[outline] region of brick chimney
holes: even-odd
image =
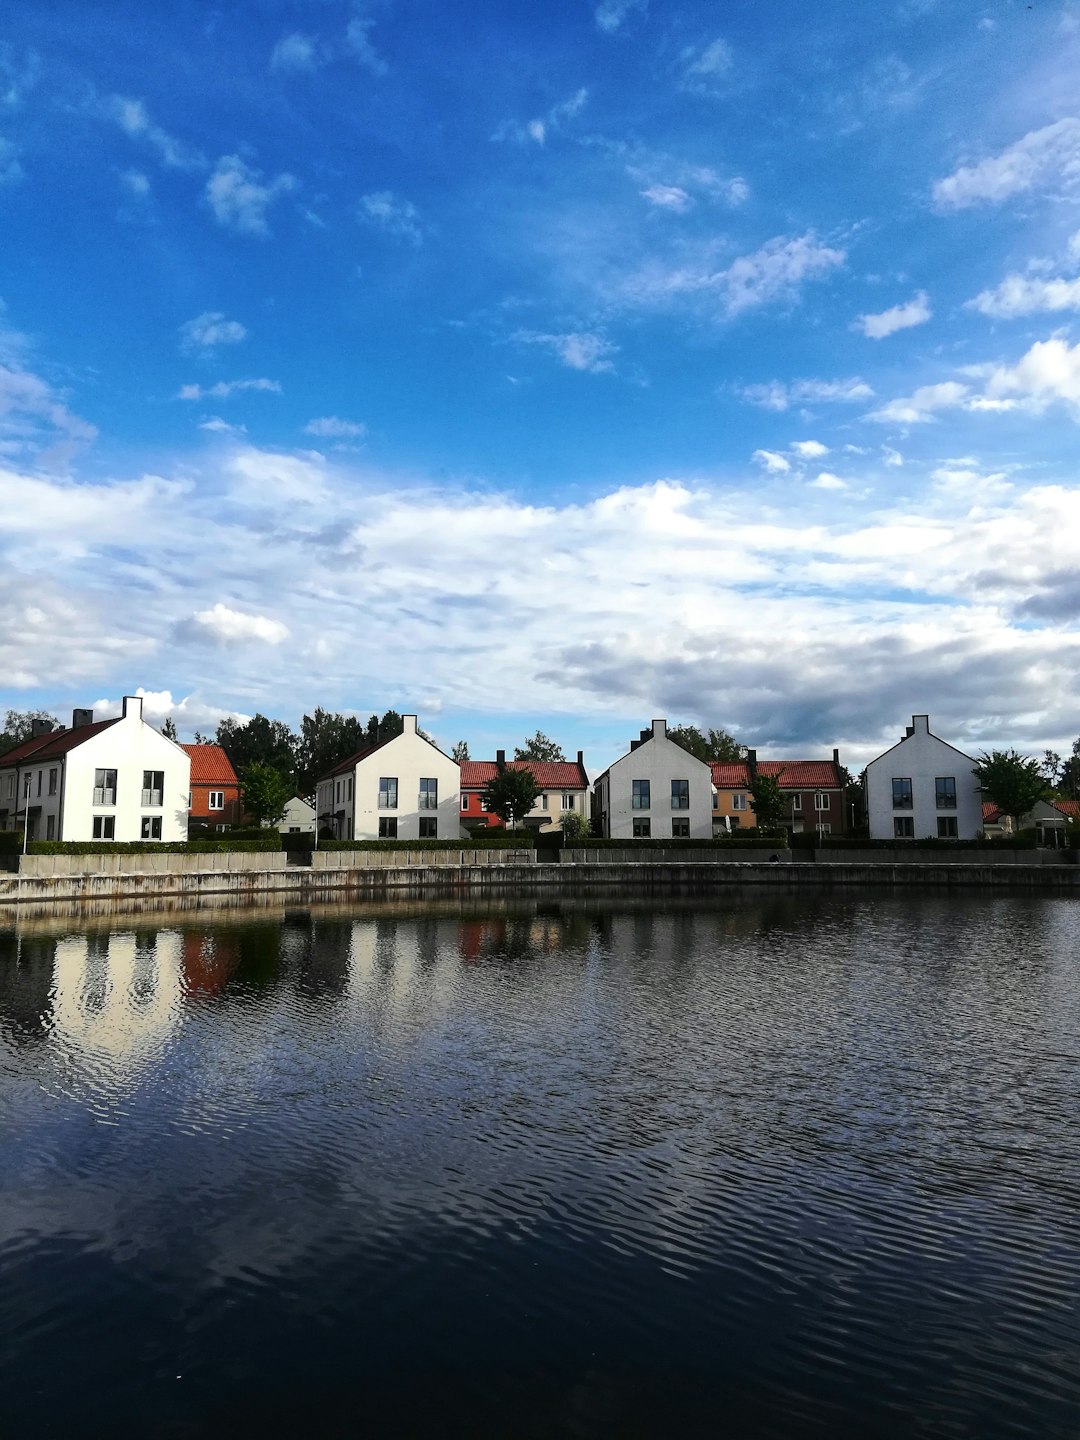
[[[92,709],[82,708],[75,708],[72,713],[72,730],[93,724],[93,719],[94,713]]]
[[[496,751],[496,765],[498,770],[501,771],[505,769],[505,749],[500,749]]]

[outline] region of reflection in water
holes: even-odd
[[[134,1435],[329,1434],[516,1436],[1076,1436],[1080,1276],[1080,1039],[1075,900],[839,894],[812,898],[770,892],[691,901],[431,904],[148,910],[88,920],[42,913],[0,931],[0,1374],[17,1377],[5,1395],[5,1433]]]

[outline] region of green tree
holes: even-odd
[[[0,754],[4,753],[32,737],[33,726],[35,722],[49,722],[54,729],[59,727],[60,721],[46,710],[34,710],[23,712],[8,709],[6,713],[4,729],[0,736]]]
[[[469,760],[469,748],[466,740],[460,740],[453,745],[451,752],[451,758],[460,764]]]
[[[171,717],[166,717],[161,728],[161,732],[164,737],[178,743],[178,735],[175,723]]]
[[[787,802],[780,785],[782,770],[775,777],[758,772],[755,776],[751,785],[752,807],[754,811],[756,824],[760,833],[767,834],[781,830],[788,813]]]
[[[1048,785],[1039,760],[1023,758],[1016,750],[985,752],[979,756],[973,771],[985,795],[996,805],[1002,814],[1012,818],[1015,831],[1019,829],[1021,821],[1048,792]]]
[[[580,845],[586,843],[590,833],[590,824],[585,815],[577,811],[563,811],[560,817],[560,823],[565,842],[569,845]]]
[[[282,774],[292,776],[296,768],[296,736],[284,722],[257,714],[247,722],[225,719],[219,722],[216,731],[216,741],[225,751],[238,775],[256,763],[269,766]]]
[[[1058,786],[1063,768],[1062,757],[1057,752],[1047,749],[1044,754],[1040,767],[1049,786],[1055,790]]]
[[[296,749],[297,753],[296,776],[298,794],[309,794],[314,790],[317,780],[335,766],[370,743],[367,730],[358,717],[324,710],[320,706],[311,714],[303,715]]]
[[[373,714],[367,724],[367,744],[381,743],[394,738],[403,732],[404,724],[402,716],[397,711],[390,709],[380,718]]]
[[[281,820],[292,793],[292,787],[289,779],[270,765],[255,760],[244,769],[241,778],[243,810],[258,824],[275,824]]]
[[[733,762],[745,759],[748,749],[739,743],[726,730],[711,728],[704,732],[695,726],[686,724],[674,727],[668,731],[669,738],[700,760],[706,763],[721,762]]]
[[[565,761],[566,757],[561,748],[557,743],[538,729],[532,737],[528,737],[524,746],[515,748],[514,759],[520,761],[547,762],[558,762]]]
[[[503,768],[489,781],[482,795],[489,810],[512,828],[531,811],[539,792],[539,787],[531,770]]]

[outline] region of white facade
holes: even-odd
[[[418,838],[460,839],[460,766],[417,732],[417,716],[405,714],[402,734],[359,755],[356,760],[318,781],[317,808],[320,828],[328,824],[339,839]]]
[[[866,766],[865,785],[869,831],[872,839],[910,839],[941,838],[974,839],[983,829],[981,790],[973,773],[975,760],[930,733],[928,715],[915,715],[904,739]]]
[[[677,838],[712,839],[713,790],[711,768],[669,738],[665,719],[654,719],[652,725],[622,758],[612,764],[594,784],[594,811],[604,837],[619,839],[664,839]]]
[[[51,733],[39,752],[8,768],[0,764],[0,804],[9,805],[8,789],[18,798],[18,813],[12,828],[23,829],[25,807],[29,807],[28,839],[132,841],[140,840],[181,841],[187,839],[190,760],[182,748],[142,720],[142,698],[124,697],[121,719],[103,726],[88,725]],[[90,733],[80,739],[83,727]]]
[[[284,814],[276,827],[281,833],[313,833],[315,828],[315,809],[309,802],[297,796],[293,796],[286,806]]]

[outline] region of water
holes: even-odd
[[[1075,1437],[1080,1429],[1080,901],[1056,898],[860,894],[816,899],[768,892],[707,901],[369,907],[0,920],[0,1084],[0,1434],[13,1437],[380,1436],[644,1436]]]

